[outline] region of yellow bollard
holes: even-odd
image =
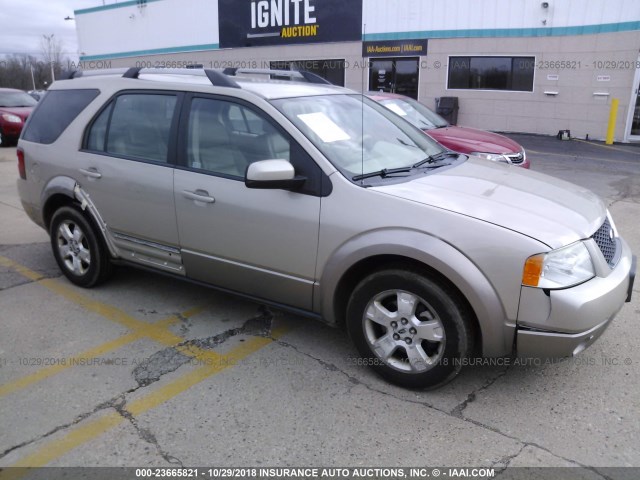
[[[617,113],[619,104],[619,99],[615,98],[612,98],[609,119],[607,131],[606,142],[607,145],[612,145],[614,140],[615,129],[615,125],[617,117]]]

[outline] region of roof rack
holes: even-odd
[[[231,76],[235,76],[238,74],[250,74],[265,75],[285,77],[289,77],[292,79],[305,81],[309,83],[322,84],[327,84],[332,85],[330,82],[316,74],[308,71],[300,70],[287,70],[265,69],[254,69],[232,68],[227,68],[222,72],[226,75]]]
[[[239,73],[244,74],[258,74],[274,76],[288,77],[292,79],[305,81],[309,83],[332,85],[327,80],[311,72],[305,71],[258,69],[248,69],[228,68],[221,72],[217,70],[194,68],[139,68],[120,68],[84,71],[82,70],[76,70],[64,72],[59,76],[57,80],[71,80],[75,78],[96,76],[113,75],[117,75],[125,78],[136,79],[145,74],[201,76],[207,77],[213,86],[233,88],[242,88],[231,77],[235,76]]]
[[[231,88],[241,88],[235,81],[219,71],[207,69],[190,69],[148,68],[117,68],[113,69],[93,70],[86,71],[78,70],[64,72],[59,76],[57,80],[70,80],[75,78],[96,76],[113,75],[118,75],[124,78],[138,79],[140,75],[151,74],[156,74],[196,76],[203,76],[208,78],[212,85]]]

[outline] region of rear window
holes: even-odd
[[[50,90],[38,104],[31,116],[24,130],[22,138],[27,141],[45,144],[50,144],[54,142],[77,116],[85,108],[99,95],[99,89],[83,89],[79,90]]]

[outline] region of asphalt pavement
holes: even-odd
[[[497,363],[467,367],[453,383],[433,392],[409,391],[387,384],[357,362],[357,354],[343,331],[198,286],[130,268],[119,268],[109,282],[93,290],[78,289],[62,277],[53,259],[45,232],[30,222],[21,208],[15,187],[17,173],[15,148],[0,148],[0,467],[17,466],[452,466],[492,467],[499,473],[507,466],[543,466],[572,467],[586,478],[638,478],[637,471],[615,474],[603,467],[640,467],[640,375],[640,282],[636,283],[633,301],[625,305],[613,324],[593,346],[574,359],[552,364],[520,365]],[[590,188],[606,200],[620,232],[638,255],[640,248],[640,148],[526,135],[511,135],[526,148],[534,169]]]

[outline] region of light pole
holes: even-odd
[[[35,77],[34,79],[33,65],[34,64],[30,63],[30,67],[31,75],[32,80],[33,90],[36,90]]]
[[[52,46],[54,34],[50,34],[52,35],[43,35],[43,36],[47,43],[47,53],[50,65],[51,75],[51,82],[52,84],[55,80],[54,71],[53,46]]]

